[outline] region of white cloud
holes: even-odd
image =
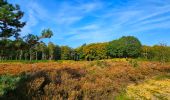
[[[46,9],[45,9],[36,2],[35,1],[31,1],[28,3],[29,4],[25,6],[25,8],[27,11],[27,17],[26,26],[22,29],[22,33],[25,33],[21,35],[25,35],[29,33],[33,33],[34,32],[33,28],[40,23],[40,20],[49,20],[48,13]]]
[[[32,27],[36,26],[38,24],[38,20],[37,19],[34,15],[34,13],[32,9],[31,8],[28,12],[28,19],[26,23],[26,25],[22,30],[23,33],[25,33],[21,35],[25,35],[29,33],[32,33],[33,29],[32,31]]]
[[[65,25],[68,26],[77,22],[84,18],[84,17],[90,13],[91,13],[96,10],[100,8],[102,5],[98,2],[94,2],[90,3],[82,4],[77,5],[77,6],[69,4],[69,3],[64,2],[59,8],[60,9],[56,12],[57,14],[55,16],[57,24]]]
[[[88,25],[78,28],[78,30],[95,30],[100,28],[100,27],[99,23],[95,24],[97,23]]]
[[[73,1],[63,1],[55,4],[58,8],[51,9],[46,7],[34,0],[32,0],[29,4],[25,6],[27,10],[28,17],[27,24],[23,29],[26,33],[35,31],[32,29],[40,24],[44,26],[51,25],[55,33],[53,38],[54,42],[57,38],[62,41],[73,41],[80,40],[83,42],[94,42],[105,41],[110,40],[118,36],[126,35],[126,33],[133,33],[130,35],[134,35],[136,31],[137,32],[142,32],[155,29],[165,29],[169,28],[170,12],[170,0],[143,0],[129,1],[122,6],[113,6],[116,4],[112,3],[98,0],[91,1],[86,3],[79,0],[77,0],[77,4],[69,3]],[[77,45],[82,43],[78,42],[77,41]],[[90,20],[85,18],[91,18]]]

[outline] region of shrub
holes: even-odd
[[[130,59],[129,62],[133,67],[138,67],[139,66],[137,60],[133,59]]]
[[[0,76],[0,96],[2,96],[6,94],[7,94],[8,91],[14,90],[17,86],[19,82],[19,80],[20,82],[23,77],[21,76],[16,76],[8,75],[9,74]]]

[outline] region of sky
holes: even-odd
[[[170,45],[170,0],[8,0],[8,2],[15,4],[19,4],[21,9],[21,10],[25,12],[24,16],[22,20],[27,22],[26,26],[22,29],[21,34],[23,36],[29,33],[35,34],[36,35],[40,35],[42,30],[48,28],[52,29],[54,36],[50,39],[45,39],[44,42],[48,43],[49,41],[59,45],[67,45],[74,48],[80,46],[85,43],[107,42],[112,40],[117,39],[123,36],[135,36],[140,40],[143,45],[152,45],[156,44],[163,43]]]

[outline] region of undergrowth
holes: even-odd
[[[160,75],[163,73],[167,73],[170,69],[170,64],[165,64],[163,65],[159,63],[149,62],[137,62],[140,67],[135,68],[127,61],[117,61],[109,60],[111,61],[106,61],[98,60],[100,61],[83,62],[63,61],[59,62],[37,63],[26,63],[28,64],[22,63],[6,63],[0,64],[0,71],[1,79],[0,77],[1,83],[1,99],[15,99],[20,98],[24,100],[37,99],[48,99],[71,100],[110,100],[114,99],[119,100],[128,100],[127,96],[125,92],[121,92],[123,88],[127,86],[132,83],[140,84],[141,81],[153,76]],[[165,77],[170,77],[167,75],[157,77],[157,79],[162,79]],[[10,73],[14,75],[5,75],[6,71]],[[23,76],[22,73],[26,73]]]

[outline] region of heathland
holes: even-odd
[[[143,45],[139,39],[133,36],[123,36],[108,42],[84,44],[76,48],[72,48],[68,46],[60,46],[51,42],[44,42],[43,38],[51,38],[55,33],[50,29],[43,29],[40,35],[33,33],[22,33],[22,28],[26,25],[26,21],[23,20],[24,12],[21,11],[19,5],[10,4],[5,0],[0,0],[0,99],[5,100],[80,100],[143,100],[170,100],[170,46],[168,46],[164,43],[157,44],[152,46]],[[20,34],[26,34],[24,36]]]
[[[73,100],[108,100],[112,99],[123,100],[127,100],[138,99],[142,98],[143,100],[158,99],[168,100],[170,91],[169,89],[170,75],[169,76],[170,68],[170,63],[163,63],[152,61],[141,61],[134,59],[111,59],[109,60],[85,61],[57,61],[32,63],[28,62],[5,62],[0,64],[0,75],[1,73],[0,82],[0,94],[2,99],[59,99],[66,100],[64,99]]]

